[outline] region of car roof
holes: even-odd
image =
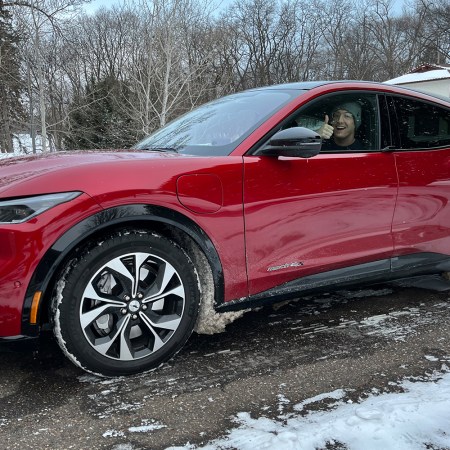
[[[312,81],[296,82],[266,86],[253,89],[251,90],[267,90],[271,89],[296,90],[310,90],[317,87],[329,84],[349,83],[361,85],[367,84],[385,86],[381,83],[373,82],[369,81],[353,80],[321,80],[317,81]]]

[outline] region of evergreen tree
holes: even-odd
[[[21,95],[24,89],[24,85],[20,73],[20,61],[18,47],[20,40],[18,33],[13,29],[11,13],[4,6],[3,0],[0,0],[0,152],[13,152],[13,143],[12,138],[13,132],[18,130],[20,121],[24,118],[24,113],[21,101]]]
[[[125,118],[122,107],[122,100],[129,94],[126,85],[111,77],[98,81],[92,80],[86,87],[84,95],[74,98],[70,108],[71,112],[69,118],[69,135],[65,142],[67,149],[114,148],[126,148],[133,144],[136,140],[133,133],[131,120]]]

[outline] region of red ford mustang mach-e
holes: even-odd
[[[450,101],[393,86],[362,82],[313,82],[279,85],[246,91],[211,102],[177,119],[129,150],[61,152],[7,159],[0,161],[0,340],[36,337],[44,324],[50,324],[63,351],[75,364],[95,374],[124,375],[154,368],[181,349],[195,327],[200,330],[212,315],[223,314],[324,289],[450,271]],[[357,144],[344,148],[330,146],[318,136],[318,130],[341,105],[350,105]],[[335,124],[335,134],[345,128]]]

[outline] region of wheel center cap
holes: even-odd
[[[128,306],[129,311],[133,313],[137,312],[140,308],[140,302],[136,300],[134,300],[130,302]]]

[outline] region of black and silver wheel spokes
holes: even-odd
[[[80,307],[80,325],[90,345],[99,353],[106,357],[123,361],[128,361],[142,358],[162,348],[169,340],[180,325],[185,305],[185,290],[179,274],[169,262],[157,256],[147,253],[136,252],[117,257],[105,264],[90,280],[84,291]]]

